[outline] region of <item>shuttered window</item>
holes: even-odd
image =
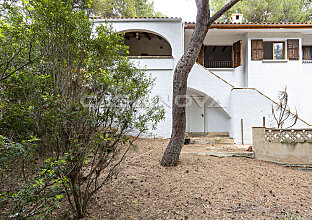
[[[299,60],[299,40],[297,39],[289,39],[288,41],[287,39],[287,43],[288,59],[291,60]]]
[[[238,67],[242,65],[242,42],[241,40],[233,44],[233,66],[234,68]]]
[[[263,40],[251,40],[251,48],[252,52],[251,57],[252,60],[263,60]]]
[[[304,46],[302,47],[303,53],[302,51],[303,59],[304,60],[312,60],[312,46]]]

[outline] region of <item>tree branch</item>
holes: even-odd
[[[237,3],[242,0],[231,0],[230,2],[223,7],[210,18],[208,23],[208,27],[219,18],[226,12],[230,9]]]
[[[38,58],[39,58],[39,56],[34,59],[29,61],[15,70],[11,72],[5,76],[1,78],[0,77],[0,81],[2,81],[8,78],[12,75],[18,71],[22,69],[31,63]]]

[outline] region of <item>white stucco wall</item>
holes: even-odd
[[[151,135],[158,137],[170,138],[171,134],[171,128],[172,120],[171,115],[172,107],[172,84],[174,67],[175,67],[179,59],[182,55],[184,51],[183,36],[183,26],[181,19],[177,18],[161,19],[162,18],[141,19],[135,18],[137,19],[113,19],[109,20],[113,27],[117,32],[134,31],[148,32],[156,34],[164,38],[171,45],[172,51],[172,57],[163,58],[143,57],[139,57],[129,59],[139,68],[146,70],[146,73],[151,75],[155,80],[155,84],[150,97],[158,95],[161,99],[161,101],[165,108],[165,120],[159,123],[156,131],[150,131]],[[95,25],[99,25],[105,21],[102,19],[95,19]]]
[[[242,143],[241,123],[241,119],[243,119],[243,123],[244,131],[243,135],[244,137],[244,144],[252,144],[252,127],[263,127],[263,117],[267,118],[266,119],[266,127],[275,127],[276,125],[275,121],[272,116],[272,105],[276,105],[272,101],[254,89],[233,89],[231,95],[232,117],[231,129],[233,132],[233,136],[235,143],[240,144]],[[294,128],[308,128],[309,126],[299,119]]]
[[[159,95],[161,102],[165,109],[165,120],[160,122],[157,127],[157,130],[153,131],[152,130],[152,135],[158,137],[168,138],[171,136],[172,112],[171,114],[172,108],[172,81],[173,79],[172,70],[146,70],[147,74],[151,74],[154,79],[155,77],[155,85],[152,91],[151,96],[151,97]]]
[[[298,108],[299,115],[310,123],[312,123],[312,101],[311,103],[312,97],[312,89],[311,85],[312,79],[312,63],[308,63],[306,64],[302,64],[302,82],[301,87],[305,88],[304,89],[303,93],[299,94],[302,97],[303,103],[299,110]],[[305,46],[312,46],[312,35],[302,35],[302,45]],[[302,56],[302,52],[300,51],[301,56]]]
[[[138,18],[134,19],[130,19],[124,18],[126,19],[111,19],[107,20],[112,24],[114,30],[118,32],[142,31],[153,33],[158,35],[162,37],[168,41],[171,46],[172,50],[172,55],[174,59],[174,67],[182,55],[184,51],[184,47],[183,26],[182,19],[178,18],[170,18],[166,19],[156,18],[143,19]],[[106,21],[103,19],[94,19],[95,25],[99,25]]]
[[[230,109],[230,94],[233,87],[232,86],[216,76],[200,65],[196,63],[195,63],[189,75],[188,82],[188,87],[191,88],[198,90],[206,94],[220,104],[220,105],[229,115]]]
[[[223,109],[221,109],[217,107],[208,107],[207,110],[206,115],[207,113],[207,131],[210,132],[229,132],[231,120],[228,116],[226,116],[222,110]]]
[[[278,92],[282,90],[286,85],[289,98],[289,103],[293,110],[295,108],[298,110],[299,116],[308,122],[312,122],[312,102],[310,101],[312,98],[312,88],[309,81],[311,73],[312,65],[308,64],[302,64],[302,37],[301,33],[288,33],[281,32],[277,33],[248,33],[248,87],[252,88],[256,88],[274,100],[277,100]],[[264,41],[285,41],[285,48],[286,60],[282,62],[255,61],[251,60],[251,39],[264,39]],[[300,60],[287,60],[287,39],[299,39],[300,56]],[[312,44],[311,38],[305,38],[305,44]]]
[[[152,58],[154,59],[142,57],[140,58],[132,58],[130,59],[137,67],[141,69],[156,70],[171,70],[171,72],[174,68],[174,61],[176,61],[172,58],[160,58],[162,59],[156,58]],[[171,73],[172,75],[172,72]]]

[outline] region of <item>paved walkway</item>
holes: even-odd
[[[184,145],[182,149],[182,153],[194,154],[221,157],[246,157],[253,158],[255,154],[251,151],[247,151],[250,146],[251,145],[245,145],[225,144],[190,144],[188,145]]]

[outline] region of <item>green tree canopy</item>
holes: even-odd
[[[245,21],[252,22],[307,22],[311,20],[312,13],[311,2],[310,0],[247,0],[243,0],[234,7],[222,16],[218,21],[229,21],[232,14],[237,13],[243,14]],[[213,10],[216,11],[220,9],[226,2],[226,0],[212,0],[210,4]]]
[[[155,12],[154,9],[153,3],[148,0],[94,0],[92,3],[92,8],[91,10],[93,14],[97,16],[110,17],[159,17],[164,16],[163,14],[159,12]]]

